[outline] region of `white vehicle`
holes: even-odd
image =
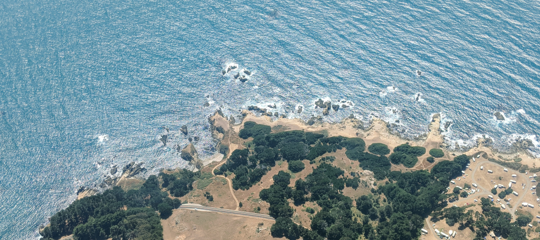
[[[501,208],[503,209],[507,209],[506,208],[504,204],[501,204]]]
[[[512,200],[512,198],[510,198],[507,200],[508,202]]]
[[[533,177],[537,177],[537,174],[533,174]]]
[[[459,186],[457,186],[461,191],[463,188]]]
[[[455,181],[451,181],[452,184],[455,184]]]
[[[536,189],[536,186],[532,186],[532,189]]]
[[[438,229],[435,229],[436,234],[439,235],[440,233]]]
[[[539,219],[540,219],[540,216],[539,215],[535,216]]]
[[[440,235],[444,236],[445,238],[449,238],[449,237],[446,233],[440,232]]]
[[[473,162],[475,162],[475,158],[474,157],[472,158]]]
[[[429,233],[428,232],[427,230],[422,228],[421,231],[425,234]]]
[[[472,184],[473,187],[478,187],[477,184],[473,183]]]
[[[493,189],[494,188],[498,188],[498,184],[494,185]]]
[[[523,206],[525,207],[529,205],[525,202],[523,202],[522,205]]]
[[[534,208],[534,205],[532,204],[528,204],[528,207],[533,208]]]
[[[534,179],[532,180],[530,181],[532,182],[536,182],[536,180]]]
[[[492,195],[488,195],[489,198],[493,199],[493,196]]]
[[[483,170],[483,166],[481,166],[480,170]]]
[[[506,172],[508,172],[508,169],[504,168],[503,170]]]
[[[497,202],[500,202],[500,199],[497,199]]]
[[[515,191],[513,191],[513,194],[516,196],[518,196],[518,193]]]
[[[454,231],[454,232],[452,236],[454,238],[455,238],[457,231]]]
[[[474,202],[477,202],[477,199],[474,199]]]
[[[449,234],[447,235],[451,236],[453,234],[453,230],[449,230]]]
[[[510,189],[512,187],[512,183],[510,182],[508,186]]]
[[[514,180],[511,180],[509,181],[515,184],[518,183]]]
[[[499,189],[500,188],[504,188],[504,185],[500,184],[498,184]]]
[[[512,174],[512,177],[517,177],[517,175],[516,174]]]
[[[534,226],[532,224],[528,224],[528,226],[532,228]]]
[[[488,173],[493,173],[493,171],[492,170],[488,170]]]

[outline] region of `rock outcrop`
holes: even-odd
[[[193,161],[198,160],[198,154],[193,144],[191,143],[181,150],[181,156],[184,160],[192,162]]]
[[[139,163],[132,162],[128,164],[123,168],[122,178],[128,178],[133,177],[141,173],[147,172],[146,171],[146,170],[143,166],[142,168],[143,162]]]

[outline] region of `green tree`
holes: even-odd
[[[432,149],[429,152],[429,153],[432,157],[439,158],[443,157],[444,156],[444,152],[440,149],[434,149],[436,148]]]
[[[374,154],[381,155],[386,155],[390,153],[390,151],[387,145],[380,143],[373,143],[368,147],[368,151]]]
[[[173,207],[166,203],[160,203],[158,206],[158,210],[162,219],[166,219],[172,215],[172,211]]]
[[[288,168],[291,172],[296,173],[302,171],[305,167],[304,163],[301,161],[298,160],[294,161],[290,161],[289,164]]]

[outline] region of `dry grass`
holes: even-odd
[[[176,209],[171,217],[165,220],[161,220],[163,228],[164,240],[197,240],[202,239],[225,240],[250,239],[258,240],[273,239],[270,233],[270,228],[274,221],[242,217],[210,212],[204,212],[180,209]]]

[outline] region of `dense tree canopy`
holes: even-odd
[[[443,157],[444,156],[444,152],[440,149],[434,149],[436,148],[432,149],[429,152],[429,153],[432,157],[439,158]]]
[[[59,239],[63,236],[73,234],[76,239],[105,239],[109,238],[116,239],[162,239],[162,226],[155,210],[159,210],[161,217],[166,218],[171,215],[173,207],[179,207],[181,202],[169,198],[167,193],[161,191],[160,183],[157,177],[153,175],[146,180],[140,189],[125,192],[118,186],[99,194],[77,200],[66,209],[62,210],[51,217],[50,225],[42,231],[43,239]],[[169,187],[174,186],[178,179],[191,179],[193,173],[188,171],[186,177],[181,172],[176,175],[162,175],[163,185]]]
[[[373,143],[368,147],[368,151],[374,154],[381,155],[386,155],[390,153],[390,150],[387,145],[380,143]]]

